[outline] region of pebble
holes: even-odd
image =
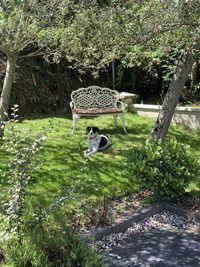
[[[171,226],[176,227],[180,229],[188,229],[192,227],[193,226],[200,227],[200,223],[196,222],[197,221],[187,219],[184,217],[173,214],[167,211],[165,211],[158,214],[156,214],[141,221],[137,223],[133,223],[132,227],[128,228],[125,232],[115,233],[105,236],[100,240],[93,243],[94,246],[98,252],[101,252],[105,250],[109,250],[112,246],[116,246],[126,241],[125,240],[125,239],[134,234],[142,234],[146,232],[151,231],[155,229],[158,229],[164,226]]]

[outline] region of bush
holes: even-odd
[[[145,142],[145,145],[139,148],[132,152],[128,159],[128,166],[131,173],[137,180],[140,188],[150,190],[154,192],[156,198],[163,200],[172,201],[176,200],[182,195],[192,179],[199,175],[200,171],[200,165],[197,159],[193,156],[189,146],[184,145],[186,144],[179,143],[174,139],[164,140],[150,139]]]
[[[38,167],[39,163],[35,159],[35,154],[42,148],[42,144],[46,137],[46,133],[39,133],[31,139],[30,133],[27,137],[25,131],[16,127],[17,117],[17,104],[12,108],[12,112],[13,119],[7,122],[5,137],[1,138],[2,146],[5,150],[10,156],[7,169],[4,171],[0,169],[3,178],[1,182],[4,186],[2,190],[2,197],[0,200],[0,207],[1,205],[0,214],[4,217],[4,222],[0,223],[0,224],[4,223],[5,233],[4,238],[7,239],[14,235],[18,236],[20,241],[24,226],[23,218],[26,207],[27,189],[29,183],[31,179],[31,175],[34,170]]]

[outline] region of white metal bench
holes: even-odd
[[[77,123],[78,119],[83,116],[94,116],[109,115],[113,115],[114,117],[115,126],[117,127],[117,117],[119,116],[122,121],[122,127],[126,133],[125,123],[125,119],[124,114],[125,107],[124,103],[119,101],[119,94],[116,90],[112,90],[108,88],[102,88],[98,86],[91,86],[86,88],[81,88],[71,93],[71,100],[70,105],[72,112],[73,119],[72,128],[72,134],[74,133]]]

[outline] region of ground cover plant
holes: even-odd
[[[144,144],[149,135],[154,124],[154,120],[147,118],[142,118],[135,114],[126,114],[127,126],[127,134],[124,133],[121,125],[115,130],[112,117],[104,117],[92,119],[81,119],[78,124],[77,130],[71,136],[71,116],[63,117],[54,117],[25,120],[17,124],[18,129],[24,128],[33,132],[37,133],[47,129],[47,137],[42,148],[37,154],[36,159],[40,162],[40,166],[33,172],[27,188],[28,197],[26,200],[26,207],[23,217],[24,221],[31,222],[33,218],[38,217],[44,212],[48,213],[49,209],[53,203],[57,203],[59,193],[66,192],[65,201],[59,204],[54,211],[46,214],[48,219],[44,222],[45,228],[40,228],[28,235],[22,246],[25,252],[32,246],[32,259],[36,254],[40,255],[41,260],[48,262],[48,258],[44,252],[45,244],[42,248],[37,244],[42,244],[41,239],[46,240],[47,233],[56,233],[57,239],[56,248],[60,242],[64,245],[66,229],[69,226],[81,227],[108,223],[109,207],[110,200],[117,199],[123,196],[133,194],[138,191],[138,180],[134,179],[132,174],[127,166],[128,157],[132,151],[136,150],[140,146]],[[111,137],[113,145],[104,151],[96,154],[88,158],[84,158],[83,153],[87,146],[87,138],[85,128],[90,125],[96,125],[101,129],[102,133],[107,134]],[[192,153],[198,159],[200,155],[200,149],[198,146],[198,132],[185,127],[172,125],[169,134],[170,137],[175,137],[178,141],[191,146]],[[65,261],[71,259],[71,265],[76,264],[74,262],[87,260],[84,266],[94,266],[90,261],[95,256],[88,255],[84,249],[84,245],[79,245],[77,251],[75,248],[78,241],[73,238],[71,242],[74,245],[70,255],[68,245],[55,252],[55,260],[60,254]],[[0,168],[5,174],[8,170],[7,164],[9,161],[10,156],[1,146],[0,151]],[[196,177],[189,185],[187,191],[200,190],[200,178]],[[23,260],[29,259],[30,254],[22,253],[17,249],[10,252],[10,258],[19,258],[20,253],[27,256]],[[77,187],[71,194],[68,189],[75,183]],[[87,256],[83,259],[76,259],[80,253]],[[69,258],[65,259],[64,254],[68,251]],[[4,186],[2,178],[0,186]],[[99,259],[96,259],[96,267]],[[32,266],[37,266],[37,262]],[[51,250],[48,245],[48,251]],[[35,247],[31,245],[34,243]],[[39,236],[35,234],[37,232]]]

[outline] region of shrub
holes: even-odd
[[[4,179],[4,186],[3,199],[0,201],[1,205],[1,213],[3,214],[5,227],[5,239],[9,236],[16,235],[21,240],[22,229],[24,224],[23,219],[24,212],[26,205],[27,187],[31,178],[31,174],[35,168],[37,168],[38,164],[35,160],[35,155],[42,147],[42,142],[45,140],[46,136],[44,133],[40,133],[33,139],[35,140],[30,140],[30,135],[26,136],[23,129],[17,129],[16,125],[17,119],[17,105],[12,108],[13,112],[13,119],[7,122],[7,129],[6,134],[2,141],[2,144],[5,150],[10,154],[10,158],[7,170],[2,172]]]
[[[132,152],[128,159],[128,166],[131,173],[137,180],[140,188],[149,190],[153,191],[156,197],[163,200],[171,201],[175,201],[183,194],[185,190],[188,186],[190,181],[195,177],[199,175],[200,171],[200,166],[198,160],[193,156],[189,146],[184,145],[186,144],[179,143],[174,139],[164,140],[150,139],[145,142],[145,145],[139,148]]]

